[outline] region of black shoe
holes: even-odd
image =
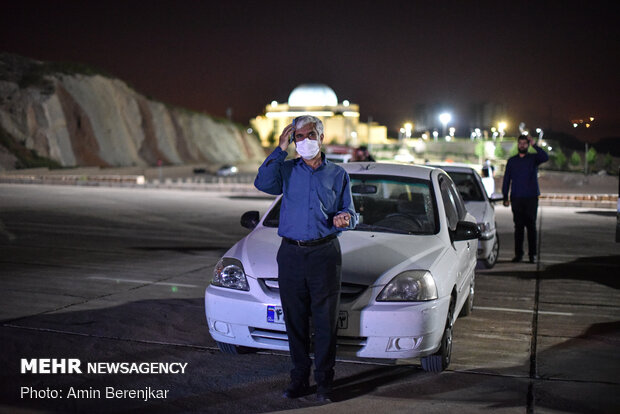
[[[522,260],[522,256],[516,256],[510,261],[514,263],[515,263],[523,261]]]
[[[529,258],[529,262],[531,263],[535,263],[537,262],[537,258],[536,255],[530,255]]]
[[[318,385],[317,388],[317,401],[324,403],[330,403],[333,401],[332,398],[332,392],[331,387],[329,387]]]
[[[291,399],[295,399],[307,394],[309,390],[309,382],[300,380],[292,380],[290,384],[287,389],[283,393],[283,397]]]

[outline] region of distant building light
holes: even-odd
[[[574,128],[577,128],[578,124],[579,123],[574,122],[573,125]]]
[[[247,131],[248,134],[252,134],[253,133],[253,129],[252,128],[248,128]]]
[[[276,100],[273,100],[271,103],[271,107],[277,107],[278,103]]]
[[[423,133],[422,135],[422,139],[427,140],[429,138],[428,135],[429,134]]]
[[[341,103],[343,103],[343,106],[348,107],[350,104],[351,103],[347,100],[345,100]]]
[[[359,112],[353,111],[343,111],[343,116],[348,117],[358,117],[360,116]]]

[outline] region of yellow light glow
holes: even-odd
[[[501,122],[499,122],[498,127],[499,130],[502,131],[506,129],[507,127],[507,123],[503,121]]]
[[[590,117],[590,121],[593,122],[595,118],[594,117]]]
[[[591,126],[589,125],[591,124],[587,123],[585,124],[586,128],[589,128]]]
[[[343,111],[343,116],[348,117],[358,117],[360,116],[359,112],[353,111]]]
[[[271,107],[277,107],[278,103],[276,100],[273,100],[271,103]]]

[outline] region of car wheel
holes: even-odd
[[[459,316],[464,317],[469,316],[471,313],[473,309],[474,298],[475,288],[475,275],[474,275],[471,282],[468,296],[462,308]]]
[[[499,234],[496,233],[495,237],[495,241],[488,257],[485,259],[483,261],[484,266],[488,269],[492,268],[496,263],[499,255],[500,243],[499,238]]]
[[[231,344],[219,342],[216,342],[219,349],[222,353],[228,354],[232,354],[236,355],[239,354],[243,354],[255,352],[256,351],[252,348],[238,346]]]
[[[449,366],[451,360],[452,342],[452,337],[453,325],[452,318],[454,307],[454,303],[451,303],[446,324],[442,338],[439,350],[434,354],[427,356],[421,358],[422,370],[429,372],[441,372]]]

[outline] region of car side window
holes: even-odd
[[[448,223],[449,229],[453,231],[456,229],[460,214],[457,205],[457,199],[455,192],[454,187],[451,181],[445,176],[440,176],[439,181],[441,195],[443,202]]]
[[[466,216],[467,212],[463,199],[461,195],[456,187],[454,183],[450,183],[449,187],[454,199],[458,214],[459,221],[460,220],[464,220]]]

